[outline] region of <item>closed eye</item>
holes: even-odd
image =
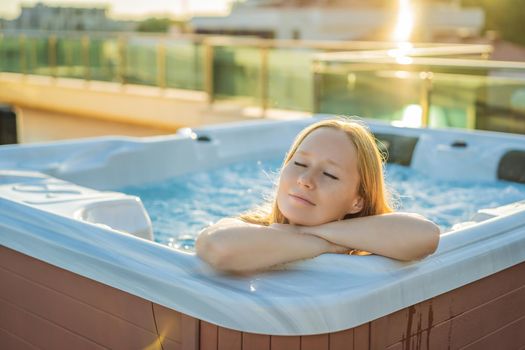
[[[335,180],[339,180],[339,178],[333,175],[326,172],[323,172],[324,175]]]
[[[323,172],[324,175],[330,178],[335,180],[339,180],[339,178],[334,175],[331,174],[326,172]],[[307,168],[307,166],[306,164],[300,163],[296,161],[294,161],[294,165]]]

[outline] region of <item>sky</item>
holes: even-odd
[[[32,6],[38,2],[42,2],[47,5],[52,6],[70,6],[97,7],[107,5],[109,6],[108,16],[117,19],[141,19],[153,16],[162,17],[166,16],[177,17],[194,14],[222,13],[223,14],[228,13],[229,5],[233,0],[137,0],[133,1],[127,0],[98,0],[94,1],[86,0],[14,0],[0,0],[0,18],[14,19],[20,14],[20,5]]]

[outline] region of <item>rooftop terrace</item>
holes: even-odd
[[[486,45],[374,42],[326,42],[199,36],[169,36],[104,33],[81,34],[64,32],[58,33],[24,31],[0,33],[0,102],[16,107],[19,115],[19,142],[29,142],[104,134],[148,135],[174,132],[178,127],[228,122],[243,119],[307,117],[313,113],[328,113],[354,115],[410,126],[474,128],[525,134],[525,63],[491,60],[492,46]],[[63,127],[70,125],[67,131],[57,130],[57,121]]]

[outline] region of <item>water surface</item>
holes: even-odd
[[[156,241],[174,247],[192,250],[195,237],[202,228],[222,218],[235,216],[250,209],[262,204],[272,196],[282,159],[276,159],[251,161],[232,164],[215,170],[195,173],[178,177],[152,185],[122,188],[118,190],[141,198],[151,218]],[[509,182],[437,181],[419,173],[411,168],[389,164],[386,168],[387,187],[391,190],[398,210],[419,213],[436,222],[444,231],[450,229],[454,224],[469,220],[479,209],[495,207],[525,199],[525,185]]]

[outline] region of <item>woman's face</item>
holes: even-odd
[[[357,166],[357,155],[355,147],[345,132],[334,128],[326,127],[321,127],[310,133],[299,146],[294,155],[282,170],[277,193],[277,204],[281,212],[291,224],[310,226],[318,225],[341,219],[348,213],[358,213],[362,208],[362,200],[358,194],[359,177]]]

